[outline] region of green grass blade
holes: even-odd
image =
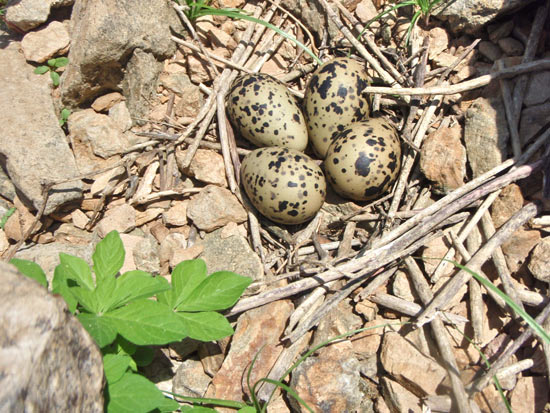
[[[200,398],[184,396],[179,394],[163,390],[163,393],[170,395],[187,402],[192,403],[196,405],[209,405],[239,409],[245,408],[249,405],[245,404],[247,403],[228,400],[221,399],[207,398]]]
[[[472,275],[476,280],[492,291],[503,299],[509,307],[511,307],[516,314],[520,315],[524,320],[534,331],[538,335],[546,342],[550,344],[550,337],[546,331],[528,314],[521,308],[506,294],[498,288],[491,282],[470,269],[452,260],[444,260],[449,262]]]
[[[260,379],[257,383],[262,382],[266,382],[274,385],[284,390],[285,391],[292,397],[308,410],[308,411],[312,413],[314,412],[304,400],[300,398],[296,392],[289,386],[279,381],[274,380],[266,378],[262,378],[264,379]]]

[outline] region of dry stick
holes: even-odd
[[[493,363],[487,372],[483,376],[476,380],[468,386],[468,391],[470,394],[474,394],[483,390],[487,386],[494,376],[506,363],[509,359],[534,333],[531,328],[527,328],[514,342],[510,343],[504,351],[498,357]],[[542,325],[550,314],[550,303],[548,303],[535,319],[538,324]]]
[[[538,204],[530,203],[512,216],[473,256],[466,265],[471,271],[477,272],[493,253],[495,249],[508,239],[519,227],[539,213],[541,208]],[[471,277],[470,273],[461,269],[438,293],[417,319],[416,325],[421,326],[430,321],[436,316],[437,312],[445,308],[459,290]],[[520,170],[520,167],[516,171]]]
[[[458,411],[464,413],[470,412],[469,400],[463,383],[460,377],[460,371],[457,365],[449,338],[442,321],[440,317],[436,317],[430,324],[441,355],[447,365],[447,369],[451,382],[452,388],[458,407]],[[414,259],[409,256],[404,259],[415,288],[422,302],[426,305],[432,300],[433,294],[426,279]]]
[[[522,302],[519,298],[515,287],[503,253],[501,247],[497,247],[493,254],[493,261],[500,277],[505,293],[523,310],[525,310]],[[482,218],[482,226],[485,237],[488,238],[494,235],[496,231],[492,219],[487,211]],[[520,316],[516,315],[516,319]]]
[[[225,170],[228,181],[228,185],[231,192],[234,193],[238,190],[238,185],[235,176],[236,171],[233,167],[232,158],[231,154],[227,129],[227,122],[224,102],[225,94],[220,91],[217,96],[217,114],[219,138],[222,150]]]
[[[405,78],[386,57],[380,50],[370,35],[355,17],[355,16],[346,9],[341,3],[337,0],[333,2],[338,8],[341,13],[345,16],[354,27],[358,33],[363,33],[362,38],[366,41],[367,45],[371,51],[375,54],[382,66],[384,66],[398,82],[401,85],[405,84]]]
[[[532,61],[537,51],[542,32],[550,7],[550,0],[547,0],[546,4],[538,8],[532,26],[522,60],[522,63],[527,63]],[[516,79],[513,97],[513,103],[514,125],[518,125],[525,93],[527,88],[528,76],[524,75]]]
[[[348,28],[344,25],[337,14],[335,13],[326,0],[319,0],[319,1],[325,10],[330,19],[334,22],[337,27],[356,49],[359,53],[383,79],[388,85],[396,85],[397,83],[395,79],[387,72],[382,68],[378,62],[352,34]]]
[[[509,80],[505,79],[499,79],[499,83],[500,85],[502,98],[504,102],[505,109],[505,113],[510,134],[512,150],[515,157],[521,156],[521,144],[517,124],[515,121],[515,115],[513,107],[512,97],[511,93]],[[498,69],[500,70],[504,69],[504,64],[502,60],[498,60],[496,63]]]
[[[473,341],[476,343],[481,343],[482,337],[484,337],[484,312],[483,314],[484,305],[482,297],[481,288],[477,280],[473,278],[468,281],[469,302],[471,323],[473,328]],[[477,225],[467,238],[468,253],[473,254],[478,250],[481,245],[481,235]]]
[[[526,73],[548,70],[550,69],[550,58],[537,60],[533,62],[525,63],[514,66],[489,74],[481,76],[477,78],[452,85],[443,87],[439,86],[424,88],[403,88],[381,87],[369,86],[364,89],[363,93],[387,94],[402,95],[450,95],[464,92],[488,85],[491,81],[503,78],[511,78]]]

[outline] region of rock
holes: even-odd
[[[214,377],[221,367],[225,358],[224,349],[218,342],[206,342],[200,344],[198,348],[198,354],[205,373],[209,375],[210,377]],[[221,341],[229,341],[231,337],[226,337]]]
[[[199,35],[210,42],[212,48],[221,47],[225,47],[232,52],[237,46],[237,44],[233,38],[228,34],[210,22],[203,20],[198,20],[196,24],[197,31]]]
[[[85,110],[74,112],[69,116],[68,122],[68,126],[72,139],[91,147],[95,155],[105,159],[121,153],[130,146],[129,145],[127,138],[117,124],[107,115],[97,113],[92,109],[85,109]]]
[[[363,0],[357,4],[355,11],[356,16],[361,23],[365,24],[378,15],[378,11],[374,5],[372,0]],[[375,22],[370,26],[375,29],[380,26],[378,22]]]
[[[135,3],[129,0],[78,1],[73,8],[71,19],[71,48],[69,54],[69,63],[62,78],[61,95],[64,105],[68,107],[76,107],[108,91],[119,91],[121,85],[127,100],[127,105],[132,115],[137,118],[143,117],[148,109],[144,102],[150,98],[156,87],[156,77],[160,72],[162,65],[154,63],[171,57],[175,51],[175,45],[171,39],[171,30],[178,32],[182,29],[170,3],[163,0]],[[112,21],[112,16],[117,16],[116,25]]]
[[[532,137],[547,123],[550,118],[550,102],[543,104],[529,107],[522,110],[521,119],[519,129],[519,134],[521,139],[521,143],[524,144]]]
[[[190,200],[185,200],[181,201],[177,200],[173,200],[170,209],[166,211],[162,214],[163,224],[171,226],[182,226],[187,224],[187,208]]]
[[[448,25],[454,32],[463,31],[470,34],[477,34],[482,29],[484,25],[495,19],[498,16],[509,13],[527,5],[533,0],[457,0],[449,2],[440,2],[433,10],[431,14],[448,21]]]
[[[548,401],[548,381],[547,377],[537,376],[521,377],[513,391],[512,389],[510,400],[512,411],[519,412],[543,412]]]
[[[508,56],[522,56],[524,52],[524,48],[523,43],[511,37],[508,37],[498,40],[498,45],[503,52]]]
[[[181,99],[178,100],[174,108],[174,112],[177,116],[182,117],[195,117],[203,106],[204,104],[204,99],[203,95],[198,86],[194,85],[193,83],[189,83],[189,86],[185,88],[185,91]]]
[[[498,60],[502,55],[502,51],[499,46],[491,42],[487,41],[481,41],[478,46],[478,50],[481,55],[491,62]]]
[[[103,218],[97,223],[97,232],[101,238],[105,237],[111,230],[116,230],[120,233],[128,232],[136,227],[136,210],[131,206],[127,204],[121,204],[123,205],[116,206],[108,210]]]
[[[192,397],[203,397],[212,379],[205,373],[201,363],[196,356],[187,359],[177,368],[176,373],[173,379],[173,383],[172,392],[176,393],[183,396]]]
[[[535,230],[529,230],[521,228],[514,232],[514,233],[507,242],[502,245],[502,250],[506,258],[506,261],[511,272],[514,273],[520,268],[523,263],[525,263],[530,252],[539,242],[541,237],[539,231]]]
[[[502,190],[498,197],[496,198],[491,207],[491,215],[495,228],[499,228],[510,219],[512,215],[521,209],[524,201],[520,187],[516,184],[511,184],[502,189]]]
[[[8,200],[13,201],[16,195],[15,187],[11,181],[4,171],[2,167],[0,167],[0,195]]]
[[[507,20],[506,22],[493,24],[487,26],[487,31],[489,36],[489,40],[494,43],[498,42],[499,40],[504,38],[510,36],[514,27],[514,20]]]
[[[397,382],[387,377],[382,377],[381,381],[382,387],[382,392],[384,396],[383,400],[390,407],[392,412],[423,413],[421,400],[411,392]]]
[[[208,184],[212,184],[220,186],[227,187],[227,183],[224,164],[223,156],[215,151],[204,149],[198,149],[195,154],[188,168],[183,170],[184,173],[191,176],[200,181]],[[176,152],[176,158],[181,171],[182,168],[182,163],[187,154],[187,150]]]
[[[101,96],[95,99],[91,106],[96,112],[103,112],[107,111],[116,104],[124,100],[124,96],[118,92],[112,92]]]
[[[449,44],[449,36],[446,30],[440,27],[435,27],[429,31],[430,44],[428,57],[430,60],[444,51],[448,50]]]
[[[424,258],[422,264],[427,275],[431,277],[434,273],[436,269],[440,264],[440,260],[436,258],[443,258],[451,246],[445,237],[438,237],[427,242],[422,251],[422,257]],[[445,270],[440,274],[443,276],[447,276],[453,273],[455,269],[453,265],[447,265]]]
[[[9,247],[10,245],[7,237],[3,229],[0,229],[0,255],[4,253]]]
[[[186,54],[187,72],[191,80],[195,85],[199,85],[201,83],[206,83],[210,82],[215,79],[217,75],[207,61],[198,54],[194,52],[188,52]],[[216,55],[226,58],[230,57],[224,55],[225,53],[220,54],[219,50]]]
[[[240,223],[247,220],[247,214],[244,208],[233,194],[229,190],[213,185],[208,185],[192,198],[188,206],[187,215],[200,230],[210,231],[219,228],[230,222]]]
[[[75,317],[69,312],[63,299],[49,293],[39,284],[17,272],[14,267],[4,263],[0,263],[1,282],[0,290],[0,405],[4,411],[17,412],[22,411],[72,411],[103,412],[103,363],[101,353],[93,340]]]
[[[296,392],[314,411],[321,412],[325,411],[336,412],[354,412],[365,411],[364,402],[367,398],[359,371],[360,365],[356,357],[350,353],[351,344],[346,342],[323,348],[317,352],[315,356],[310,356],[293,371],[291,379],[291,386]],[[293,398],[288,398],[295,412],[305,412],[304,407]]]
[[[524,105],[528,107],[544,103],[550,99],[550,91],[547,86],[550,84],[550,71],[544,71],[535,73],[530,76],[526,93],[524,100]]]
[[[158,245],[152,237],[145,237],[136,235],[120,233],[120,237],[125,249],[125,258],[123,266],[120,271],[120,273],[135,270],[141,270],[149,273],[156,274],[160,272],[160,265],[158,255]]]
[[[438,192],[446,193],[463,185],[466,172],[466,150],[461,142],[462,131],[459,124],[455,127],[449,128],[443,128],[432,133],[424,140],[422,147],[420,161],[420,167],[425,176],[430,180],[435,182],[436,186]]]
[[[53,21],[49,25],[42,29],[25,35],[21,42],[21,48],[26,59],[33,62],[42,63],[55,56],[62,55],[68,52],[70,41],[69,35],[63,23],[57,21]]]
[[[67,244],[59,242],[55,242],[47,244],[37,244],[20,248],[15,255],[15,258],[25,259],[37,263],[44,271],[48,280],[51,284],[55,268],[60,262],[59,255],[61,252],[84,259],[88,264],[92,264],[92,259],[93,247],[92,243],[87,245]]]
[[[187,239],[184,234],[176,233],[169,233],[160,243],[159,251],[159,255],[160,263],[161,267],[167,267],[171,261],[176,251],[183,250],[187,248]]]
[[[109,110],[108,115],[123,133],[127,131],[132,127],[133,122],[129,111],[124,100],[114,104]]]
[[[89,222],[89,218],[82,210],[78,209],[75,209],[71,214],[71,220],[74,226],[80,229],[84,229],[88,223]]]
[[[64,133],[54,112],[54,107],[47,80],[33,73],[33,67],[27,64],[16,43],[0,49],[0,111],[3,115],[3,128],[0,137],[0,166],[4,168],[14,185],[32,204],[38,210],[43,202],[41,181],[53,182],[69,179],[79,174],[74,157],[69,147]],[[58,206],[82,198],[82,184],[80,179],[55,186],[50,194],[44,214],[47,215],[54,211]]]
[[[392,332],[387,332],[384,336],[380,353],[380,361],[384,369],[396,380],[409,391],[420,397],[437,394],[438,387],[446,376],[446,370],[431,358],[423,354],[405,338],[398,333]]]
[[[74,0],[22,0],[18,1],[14,1],[9,4],[6,11],[6,20],[9,24],[14,26],[23,31],[28,31],[47,21],[51,8],[55,8],[63,6],[68,6],[74,3]]]
[[[250,310],[240,316],[234,334],[231,339],[231,345],[223,364],[219,371],[215,375],[205,397],[219,398],[229,400],[243,400],[243,389],[247,389],[246,380],[246,372],[253,358],[259,354],[251,374],[251,383],[254,383],[261,378],[266,377],[283,349],[279,339],[283,333],[288,318],[293,310],[293,306],[289,300],[279,300],[258,308]]]
[[[495,99],[477,98],[466,112],[464,136],[468,160],[473,172],[474,178],[501,164],[507,157],[507,143],[509,139],[509,133],[503,104],[500,99]]]
[[[398,270],[393,277],[392,288],[393,295],[399,298],[412,302],[414,302],[416,298],[414,292],[413,287],[405,272],[400,270]]]
[[[204,246],[201,244],[196,244],[187,248],[174,250],[169,262],[169,267],[173,268],[183,261],[190,260],[197,258],[200,256],[204,249]]]
[[[217,271],[231,271],[243,276],[251,277],[254,281],[259,281],[263,279],[264,275],[262,263],[259,257],[251,248],[246,238],[240,235],[235,234],[225,238],[222,236],[224,228],[222,228],[205,235],[204,240],[199,244],[205,248],[200,256],[206,263],[209,273]]]
[[[280,5],[283,7],[302,22],[312,33],[316,41],[322,41],[325,32],[328,32],[329,37],[334,40],[338,38],[340,34],[337,28],[330,18],[326,17],[326,13],[320,3],[315,1],[301,0],[283,0]]]
[[[550,267],[547,265],[550,261],[550,237],[546,237],[541,240],[533,250],[528,264],[528,270],[532,273],[534,277],[543,282],[550,283]]]

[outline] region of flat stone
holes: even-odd
[[[212,378],[205,373],[201,363],[196,356],[192,356],[184,361],[177,369],[173,381],[172,393],[173,392],[183,396],[192,397],[203,397]]]
[[[246,221],[248,216],[244,208],[233,194],[229,190],[213,185],[208,185],[192,198],[188,206],[187,213],[188,217],[200,230],[211,231],[232,222],[240,223]]]
[[[503,52],[508,56],[522,56],[524,52],[524,44],[519,41],[511,37],[506,37],[498,40],[498,45]]]
[[[78,320],[69,312],[66,304],[62,298],[48,293],[46,289],[33,280],[22,275],[13,266],[0,262],[0,270],[2,281],[0,289],[0,404],[3,410],[12,412],[27,411],[49,411],[53,412],[72,411],[103,412],[103,389],[104,381],[102,356],[96,344]]]
[[[420,166],[421,170],[428,179],[435,182],[438,192],[446,193],[463,185],[466,172],[466,150],[461,142],[462,132],[460,125],[450,128],[443,128],[430,134],[423,142],[420,159]]]
[[[493,43],[489,41],[481,41],[478,46],[479,53],[491,62],[498,60],[502,55],[502,51],[498,45]]]
[[[505,115],[504,106],[500,99],[493,99],[477,98],[466,112],[465,122],[464,137],[468,160],[473,172],[474,178],[501,164],[507,157],[507,143],[509,140],[509,132]]]
[[[528,268],[535,278],[546,283],[550,283],[550,267],[548,264],[550,261],[550,237],[546,237],[541,240],[533,250],[528,264]]]
[[[208,40],[213,47],[227,47],[230,51],[234,50],[237,46],[237,44],[233,38],[228,34],[210,22],[198,20],[196,24],[197,32],[204,38]]]
[[[405,338],[398,333],[392,332],[388,332],[384,335],[380,355],[380,361],[384,369],[396,380],[403,386],[416,395],[420,397],[437,393],[437,389],[447,375],[445,369],[434,360],[422,353]]]
[[[163,221],[165,225],[174,226],[182,226],[187,224],[187,209],[189,202],[187,199],[182,201],[172,201],[170,208],[162,214]]]
[[[59,121],[54,111],[54,105],[47,79],[33,73],[33,67],[27,64],[16,43],[12,44],[5,48],[0,49],[0,111],[3,115],[3,128],[0,137],[0,163],[5,169],[12,183],[32,204],[37,210],[41,207],[43,200],[41,181],[55,182],[71,178],[79,174],[74,156],[70,149],[63,131],[59,125]],[[80,180],[76,180],[55,186],[50,194],[45,210],[45,215],[51,214],[59,205],[82,198],[82,184]]]
[[[381,381],[384,398],[385,403],[393,410],[390,411],[413,413],[423,413],[422,404],[421,400],[414,394],[408,390],[403,386],[387,377],[382,377]]]
[[[81,142],[90,145],[95,155],[105,159],[121,153],[130,146],[129,145],[127,138],[117,124],[107,115],[97,113],[92,109],[84,109],[84,110],[72,113],[69,117],[68,122],[69,131],[73,139]]]
[[[502,189],[502,190],[498,197],[496,198],[491,207],[491,215],[495,228],[499,228],[510,219],[511,216],[523,207],[524,199],[520,187],[516,184],[511,184]]]
[[[68,50],[70,42],[69,34],[64,24],[57,21],[53,21],[44,28],[30,33],[23,37],[21,44],[21,48],[26,59],[33,62],[42,63],[53,57],[65,54]]]
[[[141,270],[153,274],[159,273],[160,265],[158,255],[158,245],[152,237],[146,237],[137,235],[120,233],[120,237],[124,246],[125,252],[125,258],[123,266],[120,271],[122,273],[134,270]]]
[[[541,376],[520,377],[515,388],[511,393],[510,402],[512,410],[516,412],[543,412],[548,401],[548,381],[547,377]]]
[[[435,27],[429,31],[430,45],[428,58],[432,59],[439,54],[444,51],[448,49],[449,45],[449,36],[446,30],[440,27]]]
[[[74,0],[21,0],[19,1],[11,2],[8,6],[6,12],[6,21],[12,25],[23,31],[28,31],[38,26],[47,21],[51,10],[53,8],[70,5],[74,3]]]
[[[104,217],[98,222],[97,227],[98,234],[103,238],[112,230],[116,230],[120,233],[128,232],[136,227],[136,210],[131,206],[127,204],[123,204],[110,209],[106,212]]]
[[[224,164],[223,156],[215,151],[204,149],[198,149],[195,154],[188,168],[182,170],[184,173],[204,183],[227,187],[227,182]],[[187,149],[186,151],[176,152],[176,158],[181,170],[181,165],[187,154]]]
[[[550,102],[529,107],[522,110],[522,111],[519,129],[519,133],[522,144],[524,144],[532,137],[547,123],[550,118]]]
[[[530,76],[524,101],[524,106],[532,106],[544,103],[550,99],[550,91],[548,87],[550,83],[550,71],[543,71],[535,73]]]
[[[364,24],[368,22],[376,16],[378,15],[378,11],[372,1],[373,0],[363,0],[359,3],[358,3],[355,9],[355,13],[360,22]],[[374,29],[378,28],[380,24],[378,22],[374,22],[370,25]]]
[[[95,99],[91,106],[96,112],[105,112],[107,111],[116,104],[124,100],[124,96],[118,92],[113,92],[100,96]]]
[[[5,233],[4,230],[0,229],[0,255],[4,253],[9,247],[10,245],[8,239],[8,238]]]
[[[502,250],[505,256],[509,268],[512,273],[516,272],[527,260],[528,256],[531,251],[539,242],[541,237],[539,231],[521,228],[514,232],[514,233],[507,242],[502,245]]]
[[[514,27],[514,23],[513,20],[508,20],[502,23],[493,24],[487,25],[487,31],[489,35],[489,40],[494,43],[499,41],[499,40],[504,38],[510,36]]]
[[[133,123],[130,113],[124,101],[121,101],[114,104],[108,111],[108,115],[118,127],[122,132],[126,132],[132,127]]]
[[[183,250],[187,248],[187,239],[185,235],[178,233],[169,233],[160,243],[159,254],[160,264],[162,268],[168,267],[176,251]]]

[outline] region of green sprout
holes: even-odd
[[[57,58],[53,58],[48,60],[46,65],[42,65],[35,68],[34,73],[37,74],[44,74],[50,71],[50,76],[52,80],[54,86],[58,86],[60,82],[60,76],[57,71],[58,69],[67,65],[69,61],[67,57],[59,57]]]

